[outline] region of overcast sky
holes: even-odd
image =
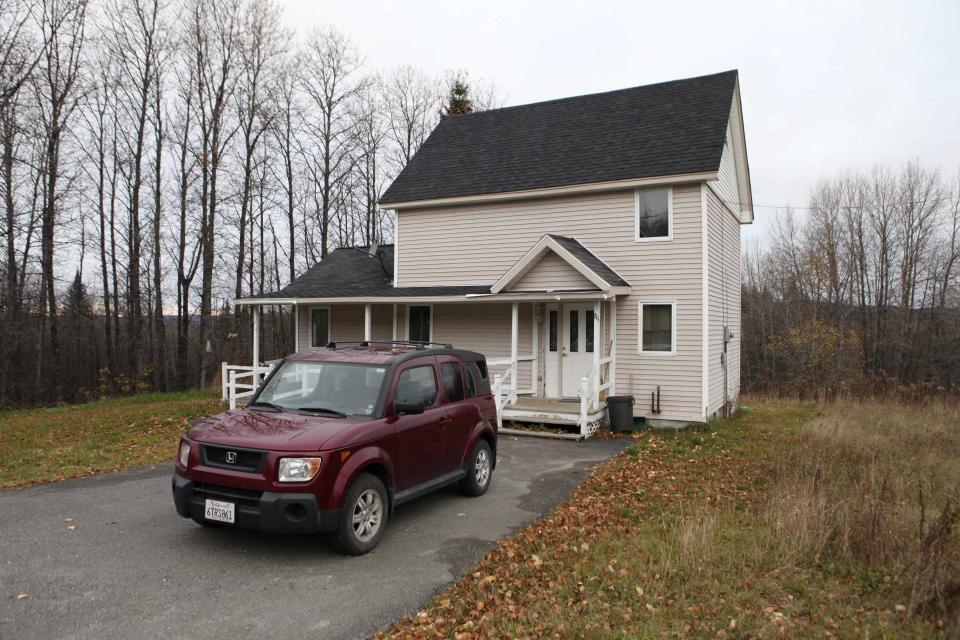
[[[374,69],[409,63],[435,75],[454,67],[495,82],[508,105],[609,90],[739,68],[754,199],[758,205],[805,204],[811,185],[842,170],[919,159],[955,176],[960,168],[960,0],[941,2],[660,2],[470,1],[285,0],[288,24],[302,30],[315,23],[331,23],[352,36]],[[757,206],[758,223],[747,236],[756,236],[769,222],[774,210]]]

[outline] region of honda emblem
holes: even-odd
[[[237,453],[234,451],[227,451],[225,457],[225,461],[230,464],[236,463],[237,457]]]

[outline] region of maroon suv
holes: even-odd
[[[181,441],[172,486],[177,513],[206,526],[228,525],[274,533],[333,532],[338,548],[348,554],[363,554],[377,545],[390,514],[397,505],[454,482],[465,495],[478,496],[487,491],[496,462],[496,413],[483,354],[419,343],[362,343],[352,346],[330,344],[327,348],[289,356],[268,377],[246,408],[228,411],[196,422]]]

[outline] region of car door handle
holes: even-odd
[[[438,422],[439,422],[440,425],[445,426],[451,422],[451,418],[445,416],[440,418]]]

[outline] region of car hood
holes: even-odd
[[[329,439],[358,424],[356,418],[343,418],[302,414],[294,412],[279,412],[240,409],[228,411],[200,420],[189,430],[187,437],[196,441],[256,449],[280,451],[307,451],[320,450]]]

